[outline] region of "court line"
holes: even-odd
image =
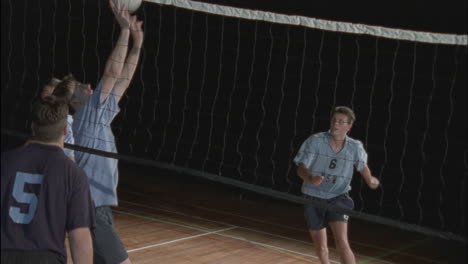
[[[394,263],[382,259],[378,259],[378,257],[383,256],[388,256],[396,253],[403,256],[406,256],[425,261],[432,263],[443,263],[441,262],[435,261],[422,257],[400,251],[398,251],[400,248],[403,249],[409,248],[416,245],[413,242],[397,249],[381,248],[381,247],[369,245],[365,243],[361,243],[353,241],[351,243],[360,244],[366,246],[370,248],[375,248],[384,252],[376,257],[368,256],[364,255],[355,253],[356,256],[365,259],[377,259],[384,263],[392,264]],[[124,200],[119,200],[131,204],[152,209],[164,211],[189,217],[217,223],[221,224],[230,225],[230,224],[223,222],[208,219],[185,214],[180,212],[173,211],[157,207],[137,203]],[[275,237],[279,237],[284,239],[298,242],[310,245],[313,245],[313,243],[298,240],[283,236],[262,231],[245,227],[239,226],[237,227],[240,228],[256,232],[261,233]],[[148,195],[130,192],[139,196],[148,197]],[[266,221],[260,221],[256,219],[252,218],[252,220],[256,220],[257,222],[270,223]],[[242,218],[250,219],[251,218],[232,214],[232,215],[241,217]],[[275,225],[287,228],[287,226],[276,224]],[[336,252],[336,249],[332,248],[328,249]],[[199,207],[193,206],[191,206],[197,208]],[[201,207],[203,209],[207,208]],[[217,211],[216,209],[212,211]]]
[[[186,217],[193,218],[201,220],[235,227],[240,229],[244,229],[250,231],[267,235],[274,237],[277,237],[296,242],[298,242],[309,245],[312,247],[313,243],[295,239],[283,236],[246,227],[238,226],[223,222],[204,218],[187,214],[166,209],[163,209],[159,207],[151,206],[128,201],[124,200],[119,200],[129,204],[151,209],[158,210],[180,215]],[[291,251],[297,254],[311,257],[319,259],[314,255],[310,255],[303,253]],[[355,255],[364,259],[368,259],[372,256],[368,256],[355,253]],[[194,229],[200,231],[205,231],[207,230],[199,229],[180,224],[177,225]],[[380,262],[390,264],[394,264],[394,263],[383,259],[379,259]],[[329,248],[329,250],[334,252],[338,255],[336,248]],[[392,254],[386,254],[389,252],[389,248],[384,250],[382,250],[387,256]],[[254,243],[260,243],[249,240],[244,240]],[[166,223],[175,224],[167,221],[163,221]],[[148,219],[153,219],[152,217],[148,217]],[[139,215],[134,215],[137,216],[146,217]],[[288,250],[287,248],[282,250]]]
[[[231,226],[231,227],[224,229],[188,237],[165,242],[157,244],[155,244],[156,246],[162,244],[168,244],[173,242],[177,242],[183,240],[203,236],[213,234],[226,237],[231,238],[242,241],[261,246],[268,249],[276,249],[277,251],[293,253],[299,255],[310,257],[318,260],[318,256],[303,253],[283,248],[254,241],[243,238],[225,234],[221,234],[221,232],[242,227],[236,226]],[[129,215],[149,220],[153,220],[153,221],[165,223],[171,225],[175,225],[199,231],[205,231],[191,226],[174,223],[167,221],[162,220],[152,217],[141,215],[134,213],[118,210],[113,207],[113,211],[122,214]],[[126,251],[130,253],[134,251],[152,247],[155,247],[152,245],[148,246],[136,249],[128,250]],[[333,260],[330,260],[331,263],[339,264],[340,263]],[[307,261],[309,260],[301,259]]]
[[[313,243],[303,241],[283,236],[262,231],[255,229],[233,225],[223,222],[204,218],[162,208],[123,200],[121,200],[122,202],[150,209],[158,210],[171,213],[182,216],[229,226],[232,226],[231,230],[236,228],[243,229],[267,235],[305,244],[313,245]],[[409,255],[400,251],[416,246],[428,240],[426,238],[415,242],[404,245],[395,249],[389,249],[383,250],[383,253],[376,256],[369,256],[358,254],[354,254],[364,260],[357,261],[358,264],[365,264],[371,261],[378,261],[381,263],[395,264],[394,263],[380,258],[394,254]],[[282,253],[287,252],[295,254],[318,259],[317,256],[308,254],[279,247],[250,240],[240,237],[224,234],[216,234],[218,235],[235,239],[247,242],[275,250],[281,251]],[[175,224],[175,222],[169,222],[150,217],[124,212],[137,217],[145,218],[145,217],[151,220],[155,220],[171,224]],[[182,224],[176,224],[179,226],[194,229],[200,231],[207,231],[205,230]],[[427,259],[420,257],[422,259],[431,263],[440,263],[442,262]],[[408,255],[411,257],[419,258],[418,256]],[[329,260],[334,263],[339,263],[332,260]],[[332,250],[337,251],[332,248]]]
[[[271,245],[261,243],[243,238],[225,234],[221,234],[220,230],[216,235],[225,237],[241,241],[260,246],[265,249],[273,250],[284,256],[304,261],[310,263],[310,259],[305,259],[297,255],[307,256],[315,259],[319,259],[314,255],[310,255],[303,253],[282,248]],[[207,222],[211,222],[219,224],[231,226],[230,228],[226,228],[225,230],[234,229],[244,229],[255,232],[268,234],[270,236],[275,236],[272,234],[264,232],[260,232],[254,229],[249,229],[242,227],[229,224],[204,218],[191,216],[183,213],[171,211],[146,205],[133,203],[134,202],[123,201],[123,202],[143,207],[149,208],[154,210],[167,212],[183,216],[189,218],[193,218]],[[160,219],[161,216],[158,215],[158,219],[153,217],[125,211],[118,210],[114,208],[113,211],[122,214],[129,215],[152,221],[165,223],[170,225],[174,225],[187,228],[206,232],[206,228],[202,228],[194,227],[193,224],[189,225],[180,224],[181,221],[169,221]],[[297,254],[296,255],[288,254],[288,252]],[[163,217],[166,219],[172,219],[169,217]],[[135,249],[127,251],[127,252],[134,251]],[[332,263],[339,263],[332,260]],[[125,209],[135,211],[129,208]],[[296,240],[297,243],[302,241]],[[152,215],[152,213],[144,213]],[[187,223],[186,221],[181,223]]]
[[[209,232],[191,236],[173,240],[155,244],[134,249],[128,250],[127,251],[128,253],[137,251],[149,248],[165,245],[194,238],[202,237],[203,236],[210,235],[234,229],[237,227],[230,227],[228,228],[227,228],[215,231]]]
[[[302,232],[308,232],[304,229],[300,229],[271,222],[251,217],[240,215],[233,213],[215,209],[204,207],[199,205],[195,205],[181,202],[175,202],[181,204],[195,208],[202,209],[209,212],[215,212],[219,214],[224,214],[230,216],[234,216],[245,219],[250,221],[264,224],[268,224],[272,226],[277,226],[286,229]],[[390,249],[373,245],[366,243],[353,240],[349,238],[349,243],[354,244],[380,250],[386,252]],[[434,262],[433,260],[423,257],[403,252],[399,252],[399,254],[417,259],[423,260],[429,262],[439,264],[444,264],[441,262]],[[149,195],[131,191],[124,191],[124,192],[132,194],[143,197],[150,197],[154,200],[154,197]],[[334,239],[331,233],[327,234],[328,239]],[[286,237],[282,238],[290,239]],[[368,257],[367,255],[362,257]],[[277,235],[279,237],[283,236]],[[306,243],[308,242],[300,241]],[[358,254],[355,255],[358,256]]]
[[[189,227],[186,225],[177,223],[172,221],[168,221],[164,220],[149,216],[146,216],[130,212],[122,211],[121,211],[114,208],[112,210],[119,213],[133,216],[149,220],[167,224],[172,225],[174,225],[186,228]],[[192,229],[203,232],[207,232],[207,230],[199,228],[193,227],[193,226],[189,228]],[[238,227],[233,225],[229,225],[227,226],[236,228]]]
[[[181,212],[171,210],[159,207],[151,206],[123,200],[120,200],[120,202],[124,202],[129,204],[138,206],[151,209],[163,211],[183,216],[201,220],[214,223],[225,225],[229,225],[232,226],[232,224],[215,220],[205,218],[197,216],[191,215]],[[312,245],[312,243],[288,237],[259,230],[241,226],[237,226],[240,228],[247,230],[272,236],[281,238],[286,240],[290,240],[296,242],[298,242],[309,245]],[[304,230],[300,231],[304,233]]]
[[[285,229],[290,229],[296,231],[304,232],[304,229],[297,228],[283,225],[259,219],[233,213],[219,210],[191,204],[187,204],[181,203],[182,204],[190,206],[196,208],[202,209],[206,211],[211,212],[219,213],[227,215],[234,216],[248,220],[253,222],[257,222],[271,225],[272,226],[277,226],[281,227]],[[149,195],[131,191],[124,191],[124,192],[144,197],[153,197]]]

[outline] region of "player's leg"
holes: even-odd
[[[120,263],[121,264],[132,264],[132,263],[128,257],[127,259]]]
[[[304,207],[304,214],[308,229],[312,239],[314,246],[315,251],[320,260],[322,264],[329,264],[328,248],[327,241],[327,237],[324,218],[325,214],[324,210],[317,208],[310,204],[306,204]],[[310,199],[316,200],[320,200],[320,199],[307,196]]]
[[[341,261],[341,263],[348,264],[354,264],[355,262],[355,257],[353,253],[349,244],[348,239],[347,222],[344,222],[336,221],[334,222],[330,222],[329,225],[332,230],[337,250],[339,253]]]
[[[96,207],[96,227],[93,231],[94,260],[94,264],[123,263],[127,264],[131,263],[128,257],[126,250],[121,241],[118,235],[115,230],[113,220],[111,208],[106,206],[101,207]]]
[[[340,256],[341,262],[347,264],[355,264],[355,257],[350,246],[348,239],[348,216],[340,213],[328,212],[327,216],[329,223],[328,223],[332,231],[336,246]],[[354,205],[353,201],[347,194],[343,194],[333,199],[330,203],[336,206],[347,209],[353,209]]]
[[[127,259],[120,263],[123,264],[131,264],[131,262],[129,258],[127,256]]]
[[[309,228],[309,232],[313,241],[314,245],[315,251],[320,260],[322,264],[329,264],[329,256],[327,243],[327,239],[326,228],[323,228],[319,230],[310,230]]]

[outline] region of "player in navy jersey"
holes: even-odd
[[[93,257],[92,241],[90,229],[94,227],[95,222],[93,207],[86,175],[77,165],[63,153],[63,142],[66,131],[68,104],[54,96],[48,96],[34,103],[32,115],[32,128],[33,136],[21,147],[2,153],[1,158],[1,263],[66,263],[66,253],[65,240],[67,232],[71,251],[73,263],[92,263]]]
[[[303,180],[302,191],[305,197],[323,203],[350,210],[354,208],[354,203],[348,193],[351,188],[350,184],[355,168],[360,173],[369,187],[375,190],[379,185],[379,180],[373,176],[367,165],[367,154],[361,142],[347,136],[355,120],[355,115],[351,108],[340,106],[334,109],[331,116],[330,128],[328,132],[323,132],[311,135],[301,146],[299,151],[294,160],[297,166],[297,174]],[[342,263],[350,264],[355,263],[355,258],[348,241],[347,226],[348,216],[341,213],[332,212],[306,203],[304,213],[310,234],[314,243],[316,252],[322,264],[329,264],[326,227],[330,227],[333,233],[335,241]]]

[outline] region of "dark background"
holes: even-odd
[[[445,33],[466,34],[468,25],[467,16],[467,1],[457,0],[451,0],[442,2],[428,1],[381,1],[372,4],[355,1],[350,2],[346,1],[316,1],[294,0],[287,1],[269,0],[204,0],[199,2],[204,2],[243,8],[273,12],[292,15],[299,15],[330,20],[356,23],[422,31]]]
[[[368,36],[322,31],[301,27],[227,18],[166,6],[144,3],[137,13],[144,22],[145,42],[140,65],[129,90],[121,103],[122,111],[113,124],[120,153],[219,175],[273,189],[298,195],[300,186],[292,160],[302,142],[312,133],[327,130],[330,109],[336,105],[349,105],[355,110],[358,117],[350,136],[362,140],[369,155],[369,164],[375,175],[382,180],[382,189],[370,192],[358,175],[354,176],[352,193],[359,211],[460,234],[465,234],[466,204],[466,47],[407,42]],[[105,1],[2,0],[2,129],[29,134],[28,113],[41,85],[52,76],[62,76],[70,72],[84,82],[96,84],[119,31]],[[466,2],[444,2],[444,6],[382,6],[375,8],[356,6],[305,6],[303,2],[229,1],[234,6],[335,20],[433,32],[466,34]],[[2,151],[18,144],[22,141],[2,134]],[[220,3],[228,1],[206,1]]]

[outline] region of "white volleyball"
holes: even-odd
[[[119,0],[123,9],[127,9],[129,12],[130,13],[134,13],[140,6],[142,2],[142,0]]]

